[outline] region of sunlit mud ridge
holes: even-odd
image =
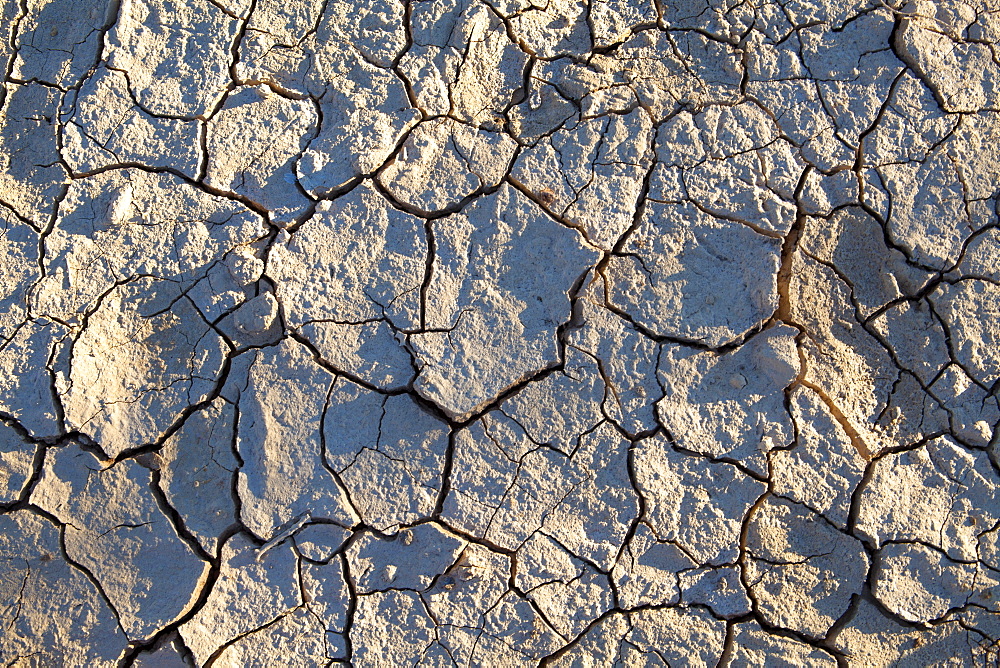
[[[994,0],[193,0],[0,0],[0,642],[1,666],[858,666],[982,666],[1000,663],[1000,12]]]

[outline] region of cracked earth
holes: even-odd
[[[0,663],[7,666],[968,666],[1000,663],[1000,9],[995,0],[293,0],[0,0]]]

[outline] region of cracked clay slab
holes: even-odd
[[[1000,5],[987,0],[0,0],[0,664],[5,666],[473,668],[668,666],[951,667],[1000,664]]]

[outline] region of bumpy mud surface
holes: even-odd
[[[1000,8],[995,1],[771,0],[0,0],[0,664],[18,666],[528,666],[962,666],[997,664],[1000,635]]]

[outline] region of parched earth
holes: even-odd
[[[984,0],[347,0],[0,0],[0,654],[3,666],[992,666],[1000,652],[1000,4]]]

